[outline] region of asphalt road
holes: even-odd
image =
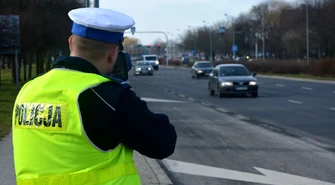
[[[166,113],[176,128],[178,135],[177,147],[174,154],[161,162],[174,184],[196,185],[209,184],[213,185],[220,184],[236,185],[255,184],[308,184],[312,185],[327,184],[311,180],[315,179],[335,184],[335,157],[334,153],[316,145],[279,131],[277,132],[252,124],[250,120],[238,114],[227,111],[226,108],[233,109],[240,109],[244,112],[253,113],[255,117],[268,114],[267,118],[274,120],[278,119],[285,121],[293,116],[297,117],[299,114],[290,113],[296,110],[303,112],[305,102],[298,104],[290,103],[284,100],[298,98],[299,91],[295,89],[295,96],[287,97],[290,92],[285,93],[277,90],[277,86],[268,85],[270,90],[262,90],[262,94],[267,95],[258,99],[248,98],[228,98],[220,99],[207,96],[205,80],[192,80],[188,72],[172,69],[163,69],[150,76],[140,76],[134,77],[130,75],[130,81],[136,93],[141,97],[180,101],[182,102],[148,102],[150,109],[158,113]],[[206,168],[199,166],[187,166],[193,164],[204,165],[217,168]],[[302,120],[308,119],[302,118],[294,124],[303,124]],[[322,123],[326,123],[326,119],[322,119]],[[300,94],[311,93],[302,91]],[[193,163],[187,165],[181,162]],[[287,124],[287,122],[280,122],[280,124]],[[263,81],[265,86],[268,81]],[[324,112],[330,111],[325,108]],[[259,168],[267,170],[260,171]],[[302,101],[306,99],[296,99]],[[332,116],[331,112],[327,116]],[[217,171],[221,169],[226,171]],[[294,84],[284,83],[288,85]]]
[[[265,124],[285,129],[292,133],[302,136],[306,136],[306,139],[311,140],[316,143],[335,146],[335,84],[328,84],[309,82],[296,81],[258,77],[260,84],[260,97],[256,99],[252,98],[238,97],[227,97],[219,99],[215,96],[209,96],[207,90],[207,79],[191,79],[190,69],[171,68],[161,67],[159,71],[155,71],[154,76],[150,77],[143,76],[142,79],[163,89],[172,91],[182,96],[201,101],[206,104],[213,105],[222,109],[240,114],[251,119],[254,123],[261,124]]]

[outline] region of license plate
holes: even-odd
[[[211,73],[205,73],[205,75],[209,75]]]
[[[247,87],[236,87],[236,90],[240,91],[243,90],[247,90],[249,88]]]

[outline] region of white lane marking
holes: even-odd
[[[335,91],[332,92],[335,94]]]
[[[302,87],[302,89],[307,90],[313,90],[313,88],[306,87]]]
[[[209,107],[211,105],[204,103],[200,103],[204,106],[208,106]]]
[[[276,86],[281,87],[285,87],[287,85],[281,84],[276,84]]]
[[[192,98],[187,98],[191,101],[196,101]]]
[[[179,96],[184,98],[185,96],[186,95],[180,94],[179,95]]]
[[[238,115],[240,114],[236,115],[237,118],[241,120],[249,120],[251,119],[242,115]]]
[[[298,101],[292,100],[287,100],[288,102],[297,104],[301,104],[303,103]]]
[[[335,108],[330,108],[330,110],[335,111]]]
[[[259,94],[259,96],[264,97],[268,97],[268,95],[263,94]]]
[[[141,100],[148,102],[155,102],[170,103],[185,103],[183,101],[171,100],[163,99],[149,98],[141,98]]]
[[[255,183],[273,185],[284,185],[282,184],[289,185],[305,184],[322,185],[335,185],[335,184],[314,179],[309,178],[276,171],[266,169],[257,167],[252,167],[261,173],[260,175],[258,174],[249,173],[238,171],[222,168],[208,166],[197,164],[167,159],[162,160],[164,165],[168,170],[172,172],[186,174],[218,178],[233,180],[238,181],[242,181],[251,183]]]
[[[228,111],[224,109],[220,108],[216,108],[216,110],[217,110],[224,113],[228,113]]]

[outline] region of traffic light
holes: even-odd
[[[151,47],[150,44],[146,47],[150,48]]]
[[[136,46],[139,48],[141,48],[143,46],[140,44]]]
[[[160,48],[161,46],[161,44],[158,44],[157,47]]]

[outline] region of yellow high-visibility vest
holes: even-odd
[[[115,149],[108,151],[102,151],[90,142],[83,128],[80,111],[78,103],[78,97],[85,90],[111,80],[100,75],[65,69],[53,69],[45,74],[30,81],[23,86],[16,99],[12,117],[12,131],[14,155],[14,162],[17,185],[126,185],[136,185],[141,183],[133,158],[133,150],[120,143]],[[98,109],[98,107],[92,107],[92,109]]]

